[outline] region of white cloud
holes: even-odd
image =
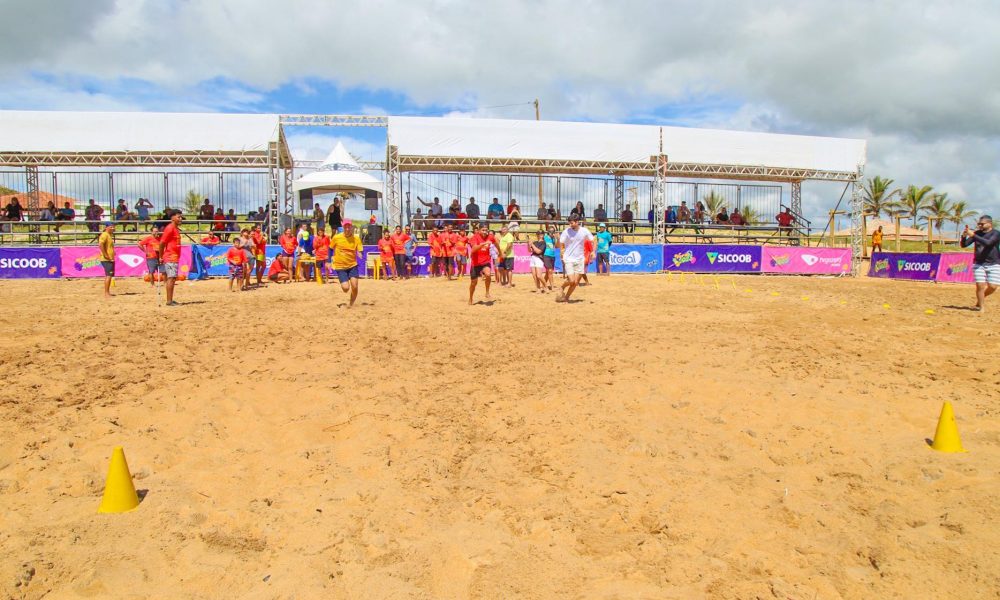
[[[871,140],[869,174],[886,174],[901,183],[926,182],[1000,213],[994,196],[1000,125],[1000,61],[1000,5],[991,0],[945,2],[885,0],[735,2],[708,0],[698,3],[639,0],[623,3],[569,0],[462,3],[446,0],[366,2],[223,0],[212,2],[108,1],[87,3],[64,2],[3,2],[6,23],[45,23],[46,43],[38,44],[32,28],[15,26],[0,41],[0,72],[16,79],[32,72],[115,81],[124,78],[148,81],[172,92],[178,105],[233,110],[255,106],[260,93],[288,83],[309,87],[307,80],[329,81],[343,88],[385,90],[401,95],[417,106],[443,106],[474,115],[531,118],[532,109],[477,109],[540,98],[545,119],[629,120],[676,107],[680,123],[827,135],[864,135]],[[36,95],[44,107],[106,108],[130,101],[103,95],[28,89],[0,94],[3,104],[20,104]]]

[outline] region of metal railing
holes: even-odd
[[[76,221],[0,221],[0,246],[30,245],[35,246],[41,245],[62,246],[94,244],[108,221]],[[237,234],[244,228],[251,228],[255,225],[265,226],[264,222],[245,219],[224,222],[201,220],[186,220],[182,221],[181,232],[187,239],[187,243],[200,243],[203,236],[212,232],[216,233],[222,242],[229,241],[232,235]],[[122,221],[112,222],[115,226],[115,238],[118,243],[136,242],[149,234],[154,226],[164,227],[169,221],[157,219],[145,221]]]

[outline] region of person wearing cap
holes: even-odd
[[[110,222],[105,225],[104,231],[99,236],[98,242],[100,251],[100,261],[105,274],[104,283],[104,297],[112,297],[110,290],[115,273],[115,266],[114,229],[114,223]]]
[[[360,237],[354,235],[353,222],[346,219],[343,223],[344,231],[333,236],[330,244],[333,255],[333,268],[343,291],[350,294],[350,299],[347,308],[353,307],[358,294],[358,282],[359,278],[358,261],[358,255],[364,251]]]
[[[1000,232],[994,229],[992,216],[983,214],[978,220],[976,230],[971,230],[967,225],[961,236],[961,247],[967,247],[974,244],[973,273],[976,286],[976,295],[977,301],[974,309],[978,311],[984,311],[985,298],[995,293],[1000,284]]]
[[[587,241],[592,244],[594,240],[593,234],[585,227],[581,226],[579,215],[571,214],[569,221],[569,227],[560,234],[559,246],[562,250],[562,255],[564,270],[567,278],[561,286],[561,290],[556,299],[557,302],[568,302],[572,294],[578,286],[584,271],[584,266],[590,259],[589,253],[585,250]]]
[[[612,234],[607,231],[607,227],[605,223],[599,223],[596,238],[597,272],[598,275],[610,275],[610,248],[612,244]]]

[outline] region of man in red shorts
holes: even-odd
[[[166,306],[175,306],[179,303],[174,301],[174,290],[178,272],[178,268],[181,250],[181,242],[179,226],[183,218],[181,211],[174,209],[169,218],[170,222],[165,228],[159,240],[160,246],[159,250],[162,265],[166,280],[165,290],[166,294]]]
[[[471,263],[469,297],[469,305],[473,304],[474,293],[480,276],[484,279],[486,293],[485,300],[491,300],[490,291],[491,276],[492,274],[490,266],[491,261],[490,250],[491,245],[499,251],[499,247],[494,237],[489,231],[488,227],[485,223],[481,223],[478,231],[471,239],[469,243],[471,252]]]

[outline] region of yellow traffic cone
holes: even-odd
[[[118,446],[114,448],[109,468],[103,498],[97,513],[121,513],[131,511],[139,505],[139,501],[122,447]]]
[[[962,453],[967,451],[962,446],[956,424],[953,409],[951,403],[946,401],[943,406],[940,414],[934,439],[931,447],[936,450],[949,453]]]

